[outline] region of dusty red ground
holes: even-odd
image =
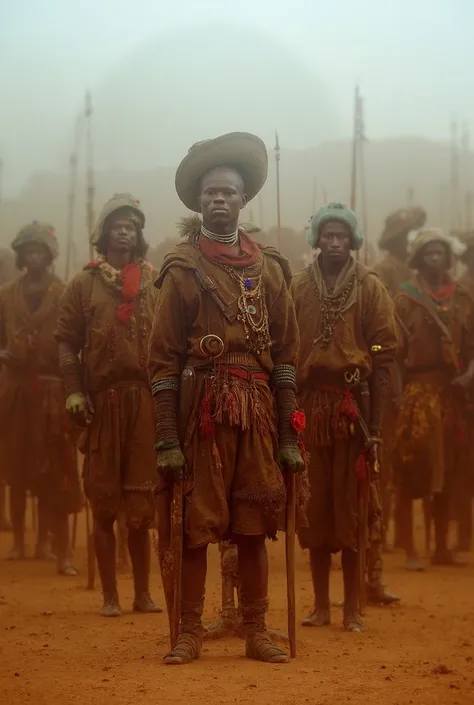
[[[132,583],[129,575],[120,576],[119,587],[125,615],[119,620],[105,620],[98,615],[101,594],[85,590],[84,527],[80,525],[75,561],[83,573],[76,579],[59,578],[54,572],[54,566],[30,560],[16,564],[0,562],[0,703],[7,705],[51,705],[71,703],[128,705],[156,703],[189,705],[238,703],[244,705],[336,704],[419,705],[474,704],[474,569],[431,569],[423,574],[407,574],[403,569],[403,557],[398,554],[387,557],[386,579],[392,589],[403,596],[403,605],[393,608],[369,608],[366,617],[369,630],[366,634],[347,634],[341,630],[339,610],[334,607],[332,627],[321,629],[298,629],[298,659],[288,665],[272,666],[249,661],[243,657],[243,643],[237,639],[208,643],[200,661],[181,668],[165,667],[161,661],[168,644],[166,615],[148,616],[131,614]],[[269,620],[275,627],[285,628],[285,600],[284,541],[271,546],[271,608]],[[297,604],[299,621],[311,605],[312,596],[306,555],[297,552]],[[211,551],[206,610],[207,620],[217,613],[220,588],[218,554],[215,546]],[[154,598],[164,602],[155,560],[152,585]],[[341,571],[333,572],[333,599],[341,598]],[[10,536],[0,535],[0,553],[7,552]],[[30,551],[35,539],[29,534]]]

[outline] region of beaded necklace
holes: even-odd
[[[270,348],[271,340],[269,328],[268,311],[265,300],[265,291],[261,265],[256,277],[251,280],[244,269],[240,275],[232,266],[224,265],[224,269],[239,286],[240,294],[237,300],[238,310],[237,320],[243,324],[247,349],[252,353],[258,355],[264,350]],[[260,307],[260,315],[258,310]]]

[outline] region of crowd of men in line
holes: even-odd
[[[238,224],[241,211],[266,183],[267,152],[261,139],[246,133],[233,133],[193,145],[176,172],[176,191],[193,216],[182,221],[180,245],[167,255],[159,273],[148,264],[144,212],[130,194],[117,194],[105,204],[92,237],[96,257],[66,285],[51,272],[59,248],[53,226],[35,221],[22,228],[12,243],[19,275],[0,288],[0,451],[2,480],[9,488],[13,545],[9,559],[25,557],[25,512],[27,491],[38,497],[38,558],[49,558],[51,533],[59,572],[70,577],[78,573],[70,561],[68,516],[81,508],[76,448],[84,454],[83,487],[92,511],[94,541],[103,594],[102,616],[122,615],[117,586],[114,523],[121,514],[126,524],[135,591],[133,610],[160,613],[149,592],[150,552],[149,528],[157,516],[161,570],[168,609],[173,600],[173,584],[166,563],[173,489],[179,483],[184,499],[180,633],[165,662],[183,665],[200,656],[204,631],[202,624],[208,544],[220,543],[224,586],[222,614],[208,633],[215,636],[234,630],[245,635],[247,657],[271,663],[287,662],[288,657],[264,622],[268,606],[268,565],[266,542],[281,528],[288,476],[295,473],[298,534],[301,546],[309,551],[315,606],[302,624],[320,628],[331,622],[329,583],[332,553],[341,552],[344,588],[343,623],[346,630],[362,632],[360,567],[367,556],[367,596],[372,602],[389,603],[399,599],[384,589],[382,572],[386,522],[394,513],[398,544],[406,550],[408,570],[423,570],[413,539],[413,499],[424,499],[427,520],[435,526],[434,564],[460,564],[448,541],[449,521],[457,519],[459,550],[471,548],[472,468],[468,439],[473,421],[474,333],[474,233],[462,233],[466,273],[459,282],[450,276],[454,263],[453,238],[426,225],[422,208],[401,209],[388,217],[379,243],[386,256],[371,271],[356,258],[364,240],[354,213],[341,203],[328,203],[314,214],[307,234],[314,260],[293,277],[289,264],[275,248],[263,246]],[[234,604],[234,587],[238,586],[238,608]]]

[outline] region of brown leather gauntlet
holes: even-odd
[[[156,438],[157,442],[155,448],[159,450],[179,447],[179,441],[177,424],[178,402],[178,381],[175,377],[169,380],[161,380],[151,386],[155,404],[156,432]]]
[[[63,353],[59,359],[60,371],[63,381],[66,397],[69,397],[71,394],[78,393],[84,394],[83,386],[81,365],[77,356],[71,353]]]
[[[275,365],[272,374],[272,385],[275,392],[275,396],[278,415],[278,434],[280,446],[294,446],[298,445],[298,432],[292,427],[292,418],[294,413],[298,408],[296,397],[295,367],[288,365]]]
[[[376,437],[380,435],[382,416],[388,393],[391,374],[390,369],[385,365],[377,365],[377,361],[375,358],[373,371],[370,380],[371,404],[371,408],[369,430],[372,435]]]

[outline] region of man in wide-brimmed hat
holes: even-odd
[[[159,291],[150,348],[149,370],[156,407],[159,485],[158,489],[161,566],[168,606],[173,602],[173,587],[166,564],[171,487],[184,478],[184,537],[180,631],[177,642],[165,659],[166,664],[185,664],[200,656],[202,641],[202,618],[208,544],[230,538],[237,543],[242,587],[242,620],[246,634],[246,656],[271,663],[287,662],[288,655],[272,643],[264,623],[268,604],[268,564],[265,539],[276,535],[279,515],[285,501],[285,488],[280,466],[294,473],[304,469],[298,443],[299,418],[295,400],[295,368],[298,346],[297,325],[288,286],[290,277],[288,264],[273,248],[261,248],[239,225],[240,211],[261,190],[267,175],[267,151],[261,139],[246,133],[234,133],[194,145],[176,172],[176,191],[186,207],[202,216],[185,220],[182,230],[184,241],[165,260],[156,285]],[[278,423],[274,413],[273,393],[278,407]]]
[[[80,496],[75,446],[70,427],[64,413],[64,391],[59,371],[59,355],[53,335],[57,321],[59,301],[65,287],[63,283],[51,273],[51,266],[58,253],[57,240],[52,225],[35,221],[22,228],[12,243],[20,276],[1,289],[0,299],[0,374],[0,456],[10,489],[10,512],[13,530],[14,544],[9,559],[22,559],[25,555],[24,539],[26,495],[27,488],[38,498],[39,527],[36,558],[52,558],[48,543],[48,531],[55,535],[58,572],[72,577],[77,573],[69,561],[68,514],[79,510]]]
[[[418,498],[432,499],[432,510],[435,527],[435,549],[431,562],[440,565],[457,565],[456,555],[447,546],[449,511],[463,452],[463,444],[467,442],[465,430],[465,390],[474,382],[474,304],[467,292],[451,278],[449,272],[453,263],[453,241],[438,228],[420,230],[411,245],[408,265],[417,272],[413,279],[401,285],[396,301],[396,311],[403,326],[404,340],[402,354],[405,382],[402,405],[397,423],[395,443],[394,471],[402,502],[402,525],[404,529],[404,545],[407,555],[407,569],[423,570],[414,545],[413,534],[412,501]]]
[[[383,536],[379,498],[377,450],[380,445],[381,420],[390,369],[396,356],[397,336],[393,304],[385,287],[374,273],[356,261],[350,252],[361,248],[364,240],[355,214],[341,203],[329,203],[319,209],[312,219],[308,234],[308,242],[319,254],[308,267],[294,278],[292,289],[301,338],[297,377],[300,400],[308,421],[304,439],[309,455],[310,499],[307,513],[309,526],[301,528],[299,534],[302,547],[309,549],[314,592],[314,608],[302,623],[309,627],[322,627],[330,623],[329,578],[332,552],[341,551],[344,586],[343,625],[348,632],[365,630],[360,609],[365,571],[364,558],[371,542],[380,542]]]
[[[92,237],[98,257],[70,282],[62,299],[55,337],[59,343],[61,368],[67,393],[66,408],[78,425],[84,428],[80,445],[85,455],[84,470],[84,489],[92,507],[94,540],[103,593],[102,616],[115,617],[122,615],[116,583],[115,539],[113,525],[120,508],[124,512],[128,529],[128,544],[133,572],[135,596],[132,609],[141,612],[161,612],[149,595],[150,546],[149,528],[154,516],[153,490],[155,485],[154,428],[154,405],[148,382],[146,365],[148,342],[156,297],[151,269],[144,259],[147,249],[143,233],[145,217],[138,201],[128,194],[117,194],[105,204]]]

